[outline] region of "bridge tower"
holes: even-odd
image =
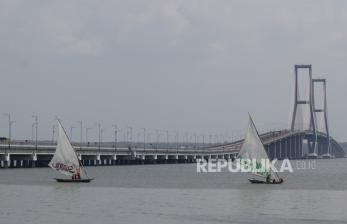
[[[312,65],[295,65],[295,82],[294,103],[294,108],[292,116],[291,125],[291,131],[295,131],[295,122],[297,118],[298,105],[308,105],[310,110],[310,121],[309,130],[302,130],[305,131],[312,131],[313,133],[314,139],[309,139],[308,142],[309,153],[308,157],[317,157],[316,142],[317,144],[317,137],[316,118],[314,110],[315,106],[314,105],[313,89],[312,72]],[[308,86],[309,90],[309,94],[308,99],[303,100],[299,98],[299,82],[298,75],[299,77],[298,70],[301,69],[308,69],[309,82]]]
[[[328,121],[327,102],[326,83],[326,79],[314,79],[312,80],[313,90],[313,101],[315,98],[316,86],[317,84],[321,84],[323,88],[323,104],[320,109],[316,107],[316,104],[314,104],[314,111],[316,114],[319,113],[323,113],[324,119],[324,131],[327,136],[327,141],[324,145],[325,149],[322,153],[323,155],[323,157],[331,157],[331,151],[330,138]]]

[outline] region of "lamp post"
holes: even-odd
[[[10,150],[11,146],[11,136],[12,124],[16,121],[12,121],[11,118],[11,114],[9,113],[3,113],[3,115],[8,117],[8,150]],[[5,153],[7,153],[6,150]]]
[[[153,146],[151,136],[152,134],[151,133],[147,133],[146,139],[147,138],[146,142],[148,142],[150,147],[153,148]]]
[[[104,130],[105,129],[101,128],[100,139],[100,146],[103,142],[103,136]]]
[[[35,123],[33,123],[32,126],[31,132],[32,130],[31,135],[31,141],[33,144],[34,140],[34,131]]]
[[[186,149],[189,145],[189,134],[187,131],[185,134],[185,138],[186,140],[184,148]]]
[[[118,138],[117,140],[118,134],[118,126],[117,125],[113,125],[114,129],[115,138],[114,141],[115,154],[117,151],[117,142]]]
[[[52,146],[54,143],[55,129],[55,128],[58,126],[54,125],[52,127]]]
[[[128,128],[129,132],[129,137],[128,146],[131,150],[132,146],[133,133],[133,129],[130,125]]]
[[[167,150],[169,150],[169,132],[170,131],[166,130],[166,138],[167,146]]]
[[[155,130],[156,134],[156,149],[160,148],[159,147],[159,141],[160,137],[159,130],[157,129]]]
[[[142,128],[142,129],[144,133],[144,137],[143,148],[145,151],[146,147],[146,128]]]
[[[179,146],[179,133],[177,130],[175,136],[176,146],[176,150],[178,150]]]
[[[101,141],[101,125],[102,124],[98,123],[99,137],[98,149],[100,153]]]
[[[35,123],[35,151],[37,151],[37,148],[38,144],[37,146],[38,135],[37,137],[38,133],[38,116],[36,115],[32,115],[33,119],[34,117]]]
[[[197,134],[195,132],[194,135],[195,141],[194,145],[195,145],[194,147],[196,150],[197,146]]]

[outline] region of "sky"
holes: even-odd
[[[134,137],[144,126],[150,134],[156,129],[169,131],[171,140],[177,130],[181,136],[187,133],[201,135],[218,134],[229,135],[243,135],[248,121],[248,112],[252,114],[259,129],[264,130],[283,128],[287,126],[293,98],[294,64],[312,64],[314,78],[327,78],[329,117],[331,133],[336,140],[347,141],[346,120],[347,105],[345,101],[347,78],[347,2],[315,0],[294,1],[172,0],[119,0],[41,1],[0,0],[0,113],[10,113],[14,121],[12,135],[13,139],[30,139],[34,114],[39,116],[39,139],[51,139],[55,115],[59,117],[68,131],[74,125],[74,136],[79,136],[78,121],[83,120],[83,128],[91,127],[89,140],[96,140],[98,135],[97,122],[103,127],[103,140],[111,140],[113,135],[113,125],[117,124],[121,131],[133,126]],[[0,116],[0,136],[8,136],[7,117]]]

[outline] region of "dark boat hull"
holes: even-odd
[[[89,183],[92,179],[93,181],[93,178],[83,179],[60,179],[56,178],[54,179],[58,182],[73,183]]]
[[[255,179],[253,178],[249,178],[251,179],[247,179],[253,184],[281,184],[284,182],[268,182],[260,180]]]

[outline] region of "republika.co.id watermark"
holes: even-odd
[[[208,160],[202,159],[197,159],[196,168],[197,173],[222,172],[243,172],[250,173],[248,172],[259,173],[267,173],[270,169],[272,173],[273,172],[280,172],[278,173],[287,172],[291,173],[295,170],[301,170],[316,169],[316,160],[291,160],[287,159],[281,160],[275,159],[271,161],[268,159],[263,159],[259,160],[253,159],[237,159],[233,160],[217,159],[212,159]]]

